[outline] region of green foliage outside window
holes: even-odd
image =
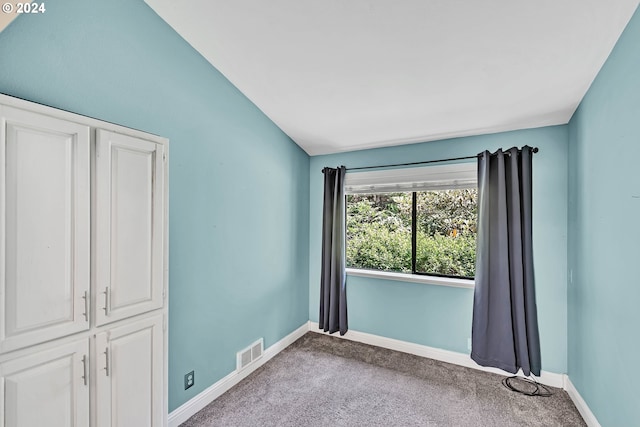
[[[475,272],[476,229],[477,219],[477,189],[457,189],[421,192],[417,192],[417,225],[416,272],[450,276],[473,277]],[[355,194],[347,196],[347,267],[360,268],[411,273],[411,241],[412,193],[388,193],[386,194]]]

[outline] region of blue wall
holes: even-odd
[[[0,34],[0,92],[168,137],[170,142],[170,315],[169,405],[172,410],[235,369],[234,353],[262,335],[268,347],[309,319],[318,320],[322,175],[321,167],[343,165],[351,167],[477,154],[480,150],[528,144],[542,149],[534,158],[534,247],[544,371],[567,372],[603,426],[627,425],[640,417],[637,392],[628,373],[640,350],[638,339],[640,288],[635,270],[640,239],[640,186],[635,164],[640,152],[640,41],[640,17],[637,12],[568,126],[559,126],[315,157],[310,158],[140,0],[60,0],[47,4],[46,14],[21,16]],[[471,320],[472,290],[354,277],[348,278],[351,329],[465,353]],[[195,368],[196,386],[183,392],[182,375]]]
[[[640,11],[637,10],[570,122],[570,148],[569,261],[570,277],[568,297],[568,366],[570,378],[601,424],[606,427],[637,425],[640,419],[640,396],[634,371],[640,356],[640,309],[640,281],[637,269],[640,258],[640,176],[637,171],[640,154]]]
[[[91,1],[81,0],[47,2],[45,15],[22,15],[0,34],[0,92],[164,136],[170,139],[170,232],[169,407],[171,411],[235,369],[235,352],[264,336],[266,348],[307,321],[308,285],[309,157],[150,9],[140,0]],[[194,368],[196,373],[195,386],[184,392],[183,375]]]
[[[551,372],[566,373],[567,349],[566,263],[567,237],[566,227],[567,211],[567,154],[568,132],[567,125],[543,128],[368,150],[312,157],[310,164],[310,257],[309,280],[310,284],[309,317],[314,321],[318,320],[321,247],[322,167],[343,165],[351,167],[398,163],[472,155],[482,151],[526,145],[540,147],[540,152],[534,156],[534,251],[543,369]],[[468,353],[466,340],[470,337],[473,290],[349,276],[347,280],[350,329],[449,350]]]

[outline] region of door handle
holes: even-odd
[[[108,287],[105,287],[105,291],[102,293],[105,295],[104,300],[104,307],[103,307],[105,314],[105,316],[109,316],[111,299],[110,291],[110,287],[106,286]]]
[[[105,366],[104,368],[106,376],[110,376],[111,367],[111,363],[109,355],[109,348],[107,347],[104,352],[105,356]]]
[[[87,355],[83,355],[82,359],[83,367],[83,374],[82,378],[85,386],[89,385],[88,384],[87,361]]]
[[[84,293],[82,297],[84,300],[84,312],[83,314],[85,318],[85,321],[89,321],[88,317],[89,311],[89,300],[87,291],[84,291]]]

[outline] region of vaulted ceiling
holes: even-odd
[[[298,0],[145,0],[173,28],[310,155],[328,153],[567,123],[638,5],[639,0],[324,0],[320,1]]]

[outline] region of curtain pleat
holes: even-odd
[[[472,359],[481,365],[499,368],[512,373],[521,369],[525,375],[540,375],[541,365],[533,264],[532,229],[532,147],[524,146],[521,151],[514,147],[506,152],[499,150],[493,154],[486,151],[478,156],[478,222],[476,264],[472,333]]]
[[[337,169],[327,168],[323,170],[324,178],[323,224],[322,233],[322,255],[321,286],[319,322],[319,328],[332,334],[338,330],[342,336],[347,332],[348,328],[346,290],[346,274],[345,270],[346,262],[345,248],[346,242],[345,218],[346,214],[344,187],[344,180],[347,169],[343,166]]]

